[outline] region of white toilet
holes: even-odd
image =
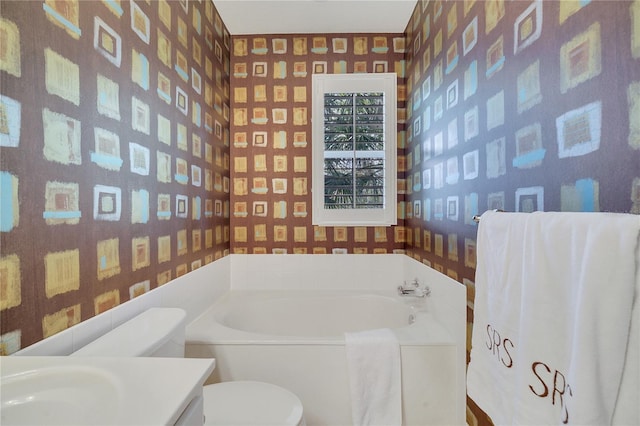
[[[298,397],[286,389],[268,383],[252,381],[232,381],[203,386],[205,425],[261,425],[304,426],[304,421],[302,404]],[[184,357],[185,341],[186,314],[184,310],[176,308],[151,308],[109,332],[75,352],[70,356],[143,357]]]

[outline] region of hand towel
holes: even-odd
[[[482,215],[478,231],[477,248],[476,291],[471,355],[467,375],[467,393],[492,419],[496,425],[540,425],[565,424],[598,425],[611,424],[622,376],[629,333],[636,275],[636,254],[640,232],[640,216],[609,213],[558,213],[554,212],[512,213],[488,212]]]
[[[354,426],[367,425],[402,425],[400,348],[396,337],[392,330],[386,328],[352,333],[345,333],[345,337],[348,373],[352,406],[352,418]]]

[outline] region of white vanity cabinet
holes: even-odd
[[[203,426],[204,422],[204,411],[203,413],[204,406],[203,401],[204,403],[202,392],[201,392],[193,398],[188,404],[176,422],[174,426]]]

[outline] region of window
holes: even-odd
[[[396,100],[396,73],[377,73],[373,74],[313,74],[313,102],[312,107],[313,139],[313,224],[328,226],[376,226],[396,224],[396,157],[397,153],[396,136],[397,131]]]

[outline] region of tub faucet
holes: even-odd
[[[426,285],[421,287],[419,282],[416,277],[411,283],[404,282],[403,285],[399,285],[397,288],[399,296],[408,296],[421,298],[430,296],[431,292],[430,288]]]

